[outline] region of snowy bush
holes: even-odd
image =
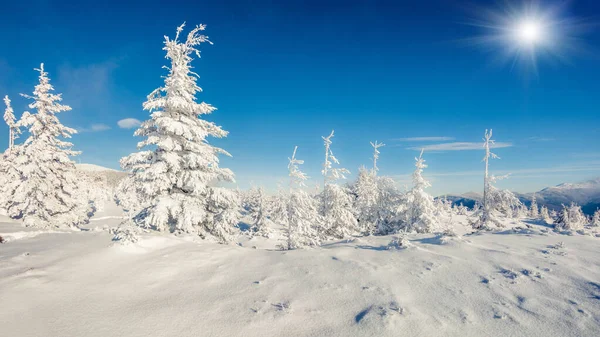
[[[388,243],[387,248],[389,250],[399,250],[406,249],[414,245],[409,241],[405,235],[400,235],[402,236],[397,236],[393,237],[391,241]]]
[[[231,170],[219,167],[219,154],[230,155],[224,150],[210,145],[205,139],[209,136],[220,138],[227,136],[227,132],[214,123],[198,118],[216,109],[207,103],[196,101],[196,94],[202,90],[196,83],[198,77],[191,69],[192,55],[201,56],[197,47],[200,43],[209,42],[207,36],[199,34],[206,28],[202,24],[191,31],[184,42],[178,40],[185,25],[180,25],[174,40],[165,37],[166,58],[170,60],[169,74],[165,77],[165,85],[152,92],[144,104],[144,110],[152,112],[151,118],[143,123],[134,135],[147,138],[138,144],[139,149],[150,147],[150,149],[131,154],[121,160],[121,167],[131,172],[120,187],[124,194],[133,193],[137,201],[133,202],[130,197],[123,197],[134,209],[139,203],[139,210],[135,216],[137,225],[161,231],[194,233],[203,238],[213,237],[222,242],[228,241],[239,218],[239,198],[234,191],[216,186],[219,181],[234,181],[234,175]]]
[[[70,138],[76,131],[61,124],[56,114],[65,111],[70,111],[70,107],[59,103],[62,99],[61,95],[52,93],[54,89],[42,63],[39,70],[39,83],[35,88],[32,96],[22,95],[34,101],[28,106],[37,113],[25,112],[15,127],[27,127],[29,136],[22,145],[14,146],[5,155],[1,169],[3,177],[2,193],[5,197],[2,205],[10,217],[23,220],[26,226],[46,228],[69,227],[77,226],[89,220],[90,208],[85,193],[81,188],[71,157],[80,154],[70,148],[74,145],[59,138]]]
[[[123,224],[118,227],[111,230],[110,232],[114,235],[112,241],[118,242],[121,244],[125,245],[138,242],[139,240],[139,230],[134,225],[128,224]]]

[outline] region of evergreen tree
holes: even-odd
[[[331,134],[327,137],[323,137],[325,149],[325,160],[323,164],[324,188],[320,196],[320,212],[323,222],[322,234],[323,238],[327,238],[331,237],[340,239],[356,232],[358,224],[352,210],[352,199],[347,188],[336,184],[335,181],[339,179],[346,179],[345,175],[350,173],[346,168],[335,168],[331,166],[334,164],[339,164],[339,162],[332,152],[331,147],[334,131],[332,130]]]
[[[370,143],[374,150],[373,157],[373,167],[372,172],[373,170],[375,176],[376,175],[379,170],[377,166],[377,160],[379,159],[379,155],[380,153],[379,148],[385,146],[385,144],[376,142],[375,140],[374,144],[373,142]]]
[[[474,229],[478,229],[491,230],[498,227],[505,227],[498,218],[498,213],[508,217],[512,216],[516,212],[521,213],[523,205],[513,193],[507,190],[499,190],[493,185],[497,180],[505,178],[507,176],[499,177],[489,174],[489,160],[499,158],[496,154],[492,153],[491,149],[496,141],[491,139],[492,135],[492,130],[486,130],[485,133],[483,146],[485,150],[485,154],[483,160],[485,162],[484,181],[484,189],[483,202],[480,208],[474,213],[475,219],[471,224]]]
[[[560,231],[564,231],[577,230],[582,229],[586,221],[585,217],[581,210],[581,207],[574,203],[570,203],[572,204],[569,206],[562,205],[562,210],[558,214],[557,220],[555,222],[555,229]]]
[[[539,217],[539,209],[536,201],[536,197],[535,192],[532,197],[532,199],[530,209],[530,217],[534,218],[534,219]]]
[[[597,209],[593,215],[591,223],[591,225],[596,227],[600,226],[600,209]]]
[[[544,221],[548,223],[549,222],[552,220],[549,214],[548,209],[546,206],[542,206],[540,209],[540,216]]]
[[[2,188],[4,194],[11,197],[6,199],[3,206],[12,218],[22,218],[26,226],[47,228],[72,227],[88,221],[90,209],[83,190],[79,186],[74,164],[70,157],[80,154],[72,149],[73,144],[59,138],[70,138],[76,131],[61,124],[56,114],[72,109],[68,106],[60,104],[62,98],[60,94],[56,94],[42,63],[39,70],[39,82],[32,95],[21,95],[34,101],[29,106],[35,113],[25,112],[17,125],[28,128],[29,136],[22,145],[12,148],[10,161],[15,171],[11,178]]]
[[[14,115],[14,111],[11,105],[11,101],[7,95],[3,98],[6,106],[4,117],[4,119],[9,128],[9,149],[13,148],[15,144],[14,143],[15,139],[17,139],[19,134],[21,133],[19,128],[16,122],[16,119]]]
[[[247,197],[244,203],[247,210],[253,222],[251,230],[253,234],[260,235],[260,236],[269,237],[271,231],[268,225],[268,203],[264,191],[262,187],[254,187],[248,191]]]
[[[368,170],[364,167],[360,167],[357,179],[352,188],[352,191],[355,196],[354,203],[354,207],[360,231],[366,234],[372,234],[375,230],[378,221],[379,189],[376,176],[373,170]]]
[[[294,249],[319,245],[320,243],[320,236],[318,232],[320,225],[320,221],[316,203],[314,198],[313,198],[300,188],[304,186],[308,176],[297,167],[305,162],[296,158],[297,145],[289,161],[288,167],[290,179],[290,194],[288,200],[286,212],[288,217],[287,222],[287,245],[284,249]]]
[[[408,208],[406,212],[406,223],[405,230],[409,232],[415,231],[421,233],[429,233],[441,230],[439,222],[436,216],[436,209],[432,196],[425,192],[425,189],[432,185],[421,175],[423,171],[427,166],[423,157],[423,151],[422,150],[420,156],[415,159],[415,170],[413,174],[413,189],[407,194]]]
[[[196,84],[198,75],[191,70],[192,55],[201,56],[197,46],[210,40],[200,33],[205,30],[205,25],[199,25],[189,32],[185,41],[179,39],[185,25],[180,25],[174,39],[165,36],[164,49],[170,64],[164,85],[151,93],[143,106],[145,110],[151,112],[151,118],[143,123],[134,135],[147,138],[138,144],[138,149],[151,148],[130,155],[121,160],[122,168],[131,172],[121,189],[134,192],[142,209],[134,217],[137,225],[162,231],[195,233],[204,238],[212,237],[221,242],[228,241],[239,218],[239,198],[234,191],[216,186],[219,181],[234,182],[234,175],[231,170],[219,167],[219,154],[230,155],[224,150],[211,145],[205,140],[208,136],[220,138],[226,137],[228,133],[219,126],[200,117],[216,110],[213,106],[203,102],[198,103],[196,96],[202,89]]]

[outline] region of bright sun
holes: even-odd
[[[481,34],[467,41],[473,44],[484,47],[494,55],[494,61],[511,64],[511,68],[517,66],[526,72],[532,71],[537,74],[537,64],[539,58],[547,58],[565,61],[572,53],[580,51],[584,47],[576,36],[587,30],[588,23],[580,19],[563,17],[564,6],[558,4],[554,5],[540,0],[515,0],[497,8],[480,8],[476,11],[477,15],[470,24],[481,28]]]
[[[517,28],[517,37],[520,42],[530,45],[533,45],[541,41],[543,37],[542,27],[537,21],[527,20],[519,24]]]

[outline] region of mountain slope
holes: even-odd
[[[600,207],[600,178],[589,180],[577,183],[563,183],[556,186],[545,188],[535,193],[537,202],[539,206],[545,206],[551,210],[560,210],[563,204],[567,205],[574,202],[580,205],[585,214],[591,215],[596,209]],[[470,207],[477,201],[481,201],[481,195],[473,192],[469,192],[461,195],[448,195],[440,197],[450,199],[456,206],[461,203],[465,206]],[[532,198],[534,193],[514,193],[525,205],[530,206]]]

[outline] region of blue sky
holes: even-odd
[[[557,183],[577,181],[600,176],[599,58],[600,32],[592,25],[579,36],[584,47],[560,60],[540,58],[536,75],[525,73],[509,64],[492,63],[501,49],[473,47],[463,40],[484,33],[481,28],[465,25],[473,16],[470,4],[458,0],[406,1],[147,1],[128,4],[124,2],[10,1],[0,14],[0,28],[3,33],[0,61],[0,95],[8,94],[18,115],[26,109],[27,102],[17,94],[31,92],[38,78],[33,69],[43,61],[55,87],[74,110],[59,115],[64,124],[82,130],[73,139],[82,161],[118,169],[118,159],[135,150],[134,129],[122,129],[117,123],[125,118],[147,119],[149,114],[140,108],[148,93],[161,85],[165,61],[162,49],[163,34],[172,36],[180,23],[207,24],[207,34],[215,44],[202,47],[202,59],[194,61],[204,91],[198,98],[219,108],[210,118],[231,133],[228,138],[211,142],[233,153],[221,163],[235,171],[240,188],[247,188],[251,183],[274,188],[278,181],[287,181],[287,158],[298,144],[298,157],[305,160],[304,170],[319,183],[323,149],[321,137],[336,129],[332,151],[354,175],[361,165],[370,165],[372,152],[369,142],[377,140],[385,143],[379,163],[380,173],[395,177],[401,186],[408,185],[418,148],[425,147],[432,194],[459,193],[482,189],[482,150],[456,150],[455,142],[479,142],[486,128],[494,128],[494,138],[506,146],[495,151],[503,159],[492,162],[493,172],[513,174],[499,186],[526,193]],[[592,0],[572,1],[562,13],[594,22],[600,14],[600,5]],[[0,127],[0,146],[6,146],[8,129]],[[476,1],[477,5],[495,7],[495,2]]]

